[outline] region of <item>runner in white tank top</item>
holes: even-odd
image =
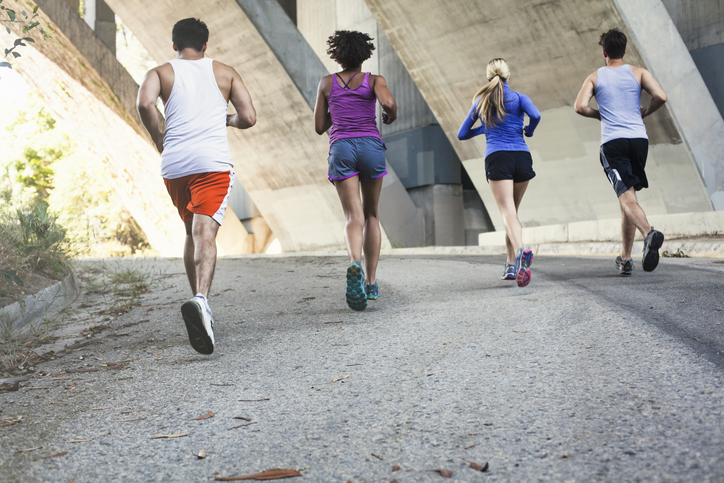
[[[192,347],[200,353],[210,354],[214,351],[213,316],[207,299],[216,263],[216,235],[222,222],[233,182],[233,164],[228,146],[226,126],[244,129],[252,127],[256,121],[256,113],[248,92],[240,76],[233,68],[204,57],[209,35],[207,26],[198,19],[191,18],[180,21],[174,26],[172,36],[177,58],[148,72],[139,90],[138,107],[141,118],[158,150],[162,153],[162,175],[168,191],[186,226],[184,261],[193,296],[181,309]],[[156,102],[159,97],[164,101],[166,118],[166,133],[160,133]],[[228,101],[233,104],[237,114],[227,115]]]
[[[170,61],[174,75],[173,87],[165,105],[166,122],[163,145],[162,164],[162,176],[167,179],[173,179],[193,174],[208,172],[217,172],[233,170],[233,166],[227,140],[226,121],[228,102],[219,89],[214,73],[212,59],[186,60],[178,58]]]
[[[636,191],[649,186],[644,170],[648,149],[648,141],[643,119],[663,106],[667,99],[664,91],[649,72],[645,69],[623,63],[627,42],[626,35],[615,28],[601,35],[599,44],[602,48],[606,66],[589,75],[582,86],[575,103],[575,109],[578,114],[602,121],[602,140],[600,159],[605,172],[618,197],[622,216],[622,250],[615,263],[621,275],[631,275],[634,267],[631,252],[637,228],[645,238],[642,264],[644,271],[652,271],[656,268],[659,258],[658,250],[664,241],[664,235],[649,225],[644,211],[637,202]],[[647,107],[640,107],[640,92],[642,88],[653,97]],[[598,110],[588,106],[594,95],[598,104]]]

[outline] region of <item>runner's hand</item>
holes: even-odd
[[[154,139],[154,143],[158,151],[158,152],[162,154],[164,149],[163,142],[163,134],[158,133],[160,134]]]
[[[525,126],[523,129],[523,133],[525,137],[532,137],[532,135],[528,133],[527,129],[526,128]]]
[[[382,123],[388,125],[395,121],[396,118],[391,118],[388,114],[383,112],[382,115]]]

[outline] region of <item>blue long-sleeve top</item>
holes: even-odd
[[[540,112],[532,102],[529,97],[523,94],[510,90],[508,84],[504,82],[504,105],[507,113],[502,122],[498,122],[495,126],[485,126],[481,118],[480,121],[481,125],[477,128],[473,127],[479,118],[477,112],[479,102],[474,104],[461,126],[458,133],[458,139],[463,140],[469,139],[484,133],[486,137],[486,145],[485,156],[498,151],[529,151],[524,139],[523,130],[531,137],[541,118]],[[524,128],[524,113],[529,116],[529,124]]]

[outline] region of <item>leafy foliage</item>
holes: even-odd
[[[20,47],[25,47],[29,43],[35,43],[34,39],[27,34],[35,29],[39,29],[40,33],[44,39],[49,38],[47,31],[40,26],[38,10],[39,6],[35,6],[30,15],[24,10],[20,12],[20,15],[14,10],[3,5],[3,0],[0,0],[0,12],[9,20],[0,20],[2,22],[22,25],[22,36],[15,39],[12,47],[4,48],[4,58],[7,59],[10,55],[14,60],[22,56],[17,50]],[[0,63],[0,67],[12,68],[12,66],[7,60]],[[12,35],[12,31],[9,26],[5,26],[7,33]]]
[[[130,214],[119,201],[112,184],[113,173],[102,159],[72,141],[69,132],[49,114],[35,96],[31,96],[24,111],[19,112],[17,118],[4,133],[0,132],[0,144],[8,147],[0,152],[0,204],[23,206],[33,205],[34,200],[45,200],[49,206],[49,212],[57,215],[57,222],[67,230],[66,236],[73,248],[72,253],[97,256],[131,255],[149,248],[144,233]]]
[[[4,281],[6,285],[10,286],[14,284],[22,287],[24,285],[22,281],[18,276],[16,270],[4,270],[0,269],[0,280]]]

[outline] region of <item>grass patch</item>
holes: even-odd
[[[149,292],[152,286],[162,282],[163,274],[159,271],[153,269],[141,259],[122,259],[97,262],[86,262],[81,265],[79,272],[85,283],[85,293],[92,295],[103,295],[108,307],[102,312],[107,315],[117,316],[126,313],[140,305],[140,299],[144,294]]]
[[[680,247],[674,252],[665,251],[660,255],[664,258],[689,258],[689,254],[688,256]]]

